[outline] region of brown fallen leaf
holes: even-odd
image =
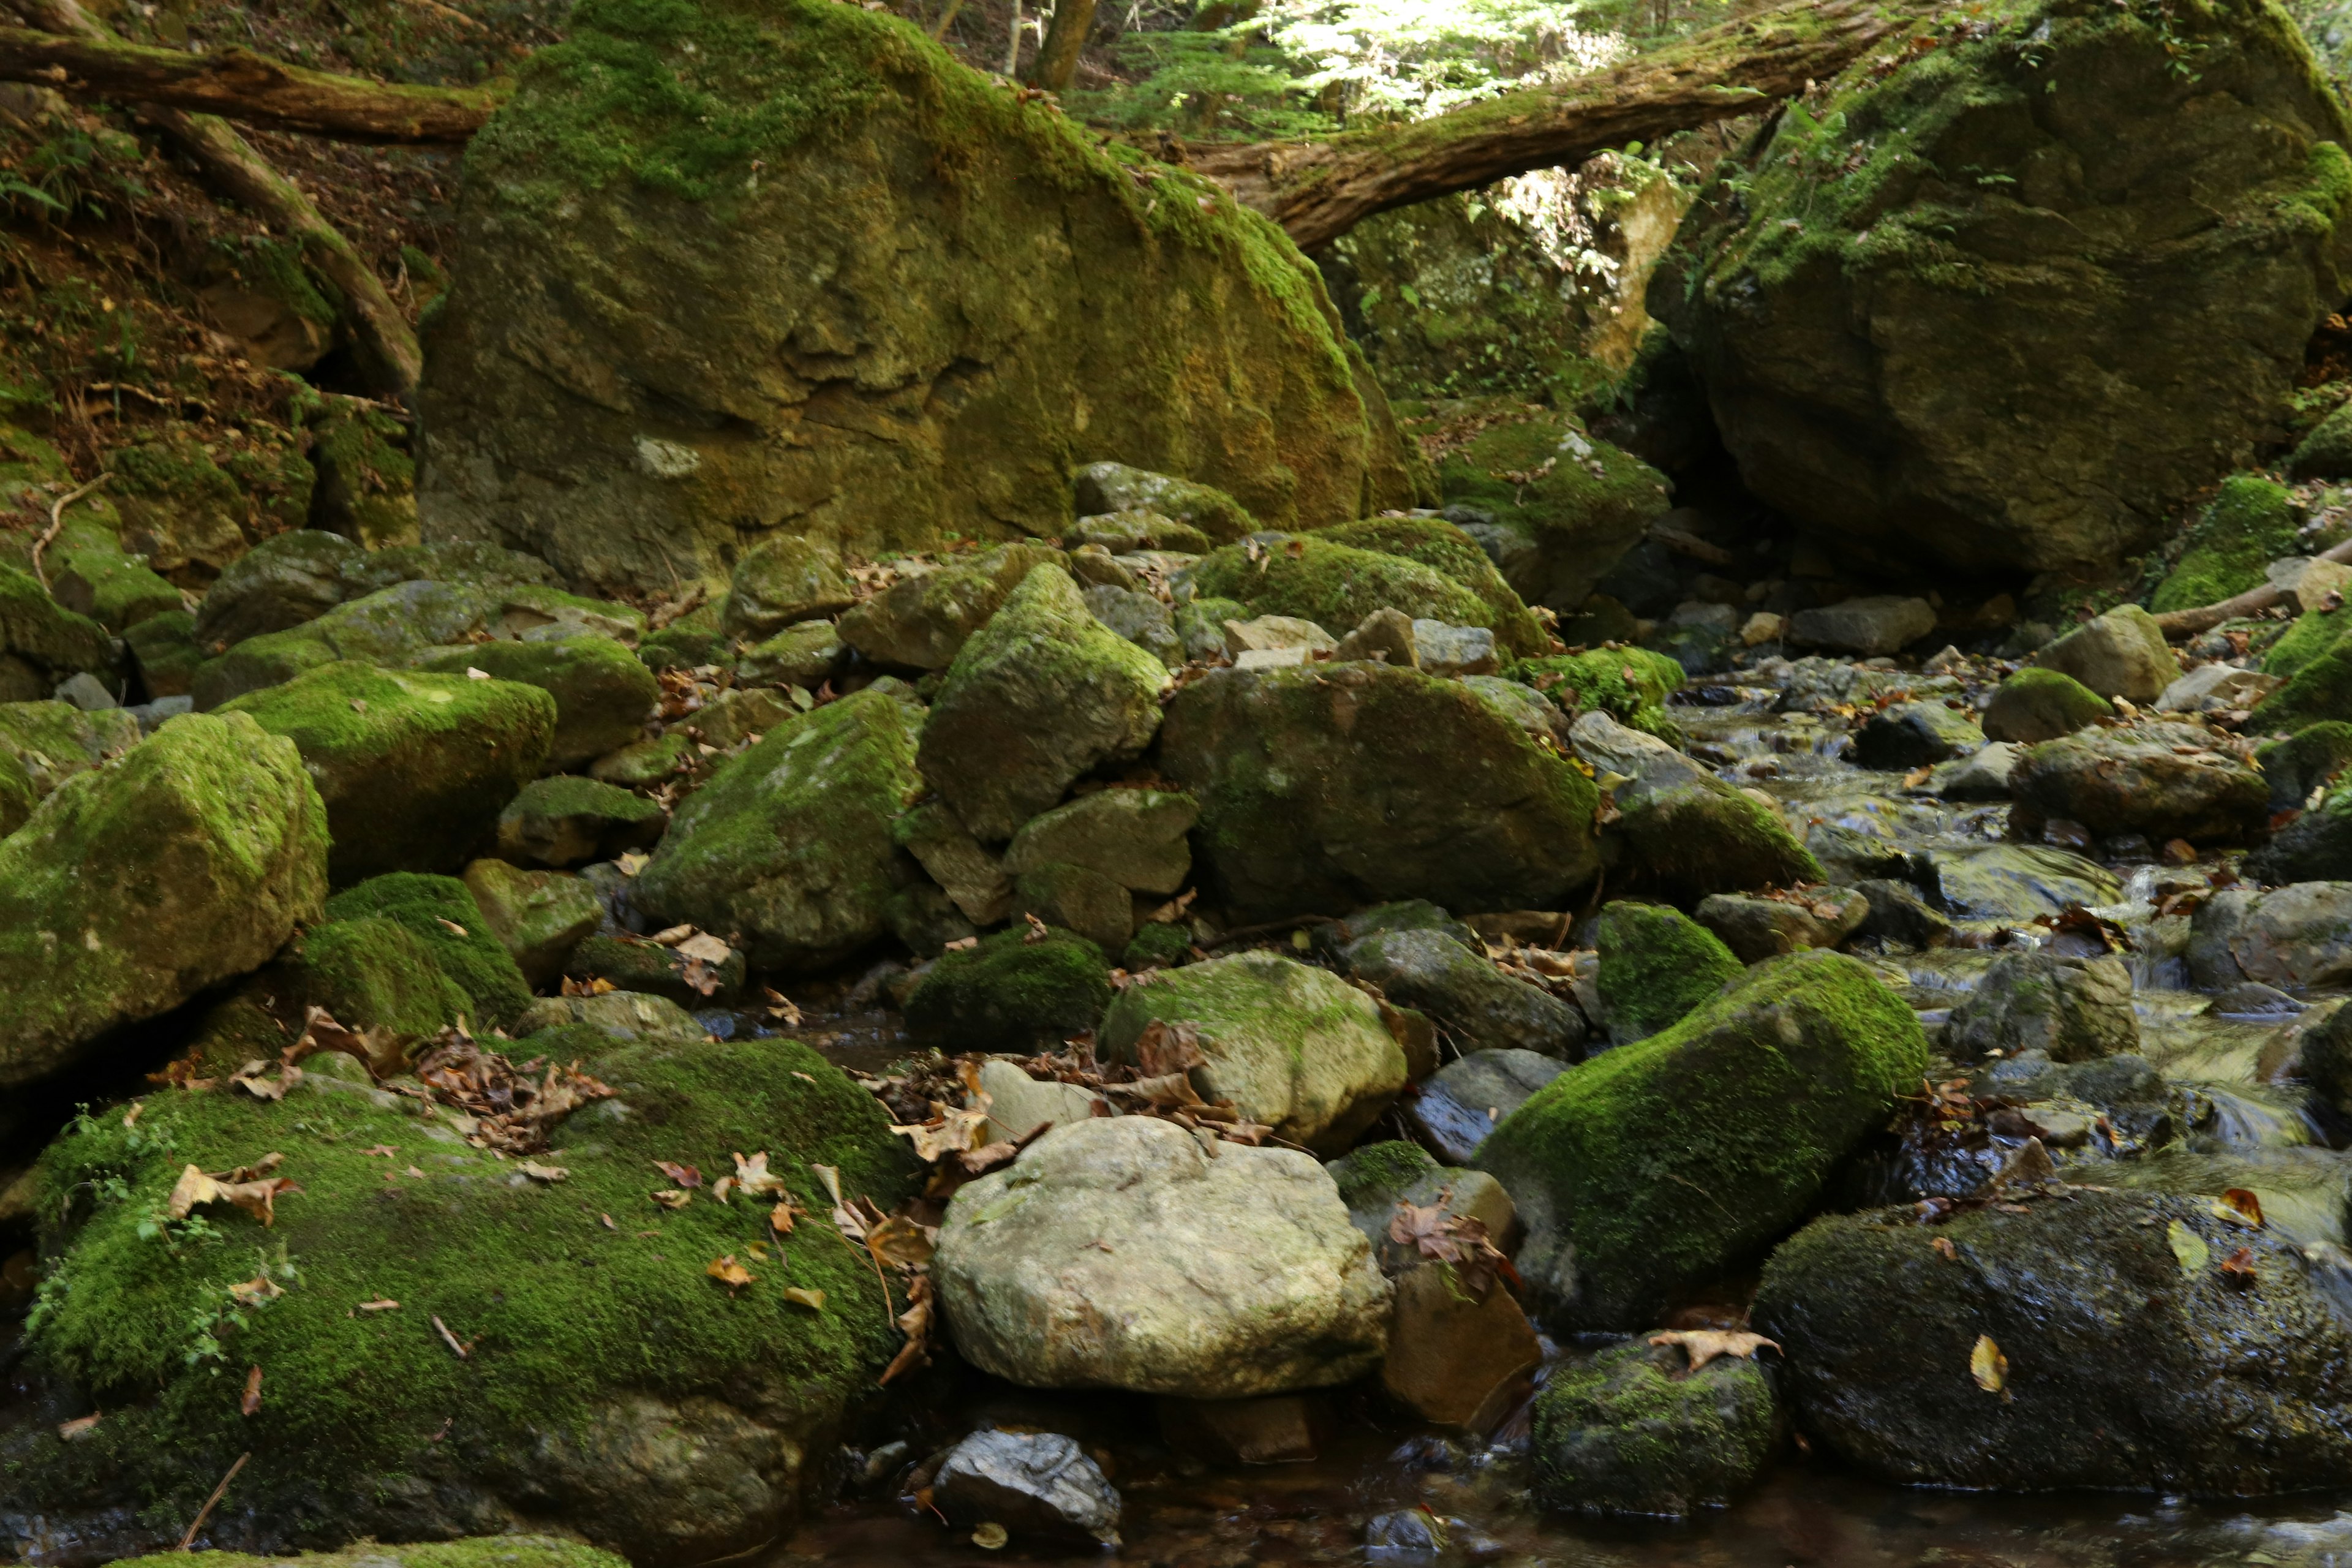
[[[2004,1353],[1990,1336],[1979,1334],[1970,1354],[1969,1372],[1979,1387],[1988,1393],[2000,1394],[2004,1390],[2008,1373],[2008,1363]]]
[[[256,1415],[261,1407],[262,1370],[257,1364],[250,1368],[240,1405],[241,1414],[248,1418]]]
[[[1759,1349],[1769,1347],[1779,1352],[1781,1348],[1777,1342],[1745,1331],[1692,1330],[1663,1331],[1649,1337],[1651,1346],[1681,1345],[1689,1360],[1689,1370],[1695,1373],[1713,1360],[1722,1355],[1752,1360]]]
[[[731,1155],[736,1170],[734,1179],[746,1196],[754,1197],[787,1194],[788,1190],[783,1178],[769,1171],[769,1153],[763,1150],[747,1158],[739,1152]]]
[[[825,1306],[825,1294],[822,1289],[790,1286],[782,1292],[783,1300],[814,1311],[822,1312]]]
[[[258,1217],[266,1226],[274,1226],[274,1199],[278,1194],[301,1191],[291,1180],[264,1176],[252,1180],[253,1174],[273,1169],[284,1156],[272,1155],[257,1167],[237,1169],[226,1179],[208,1174],[194,1164],[186,1165],[167,1199],[167,1213],[172,1220],[185,1220],[195,1207],[221,1202],[230,1203]]]
[[[1933,1248],[1945,1261],[1958,1261],[1958,1252],[1955,1245],[1948,1237],[1937,1237],[1933,1243]]]
[[[1139,1072],[1146,1079],[1187,1072],[1206,1064],[1206,1058],[1198,1043],[1199,1028],[1194,1024],[1154,1021],[1138,1037],[1134,1047]]]
[[[2262,1205],[2258,1195],[2247,1188],[2232,1187],[2225,1190],[2215,1207],[2217,1216],[2261,1229],[2265,1222]]]
[[[778,1236],[792,1234],[796,1211],[789,1198],[777,1203],[771,1211],[769,1221],[772,1230]]]
[[[675,1211],[686,1209],[691,1202],[691,1193],[679,1189],[663,1189],[650,1194],[653,1202],[665,1208]]]
[[[382,1157],[390,1158],[396,1157],[397,1147],[379,1144],[362,1151],[362,1157]]]
[[[730,1255],[725,1255],[710,1263],[705,1271],[709,1277],[728,1286],[731,1292],[754,1282],[754,1276]]]
[[[1902,780],[1902,787],[1906,790],[1916,789],[1926,783],[1932,774],[1933,767],[1922,766],[1906,773]]]
[[[697,1166],[654,1159],[653,1163],[677,1188],[693,1189],[702,1185],[702,1177]]]
[[[734,952],[725,941],[707,933],[700,933],[677,943],[674,950],[685,958],[713,966],[722,965]]]
[[[2225,1283],[2240,1289],[2244,1289],[2255,1284],[2256,1273],[2251,1247],[2242,1247],[2218,1266]]]
[[[519,1168],[525,1176],[534,1181],[550,1184],[568,1180],[570,1175],[568,1168],[542,1164],[530,1160],[525,1160],[520,1163]]]
[[[257,1099],[271,1102],[282,1100],[290,1089],[302,1076],[301,1068],[290,1066],[281,1067],[276,1079],[264,1076],[268,1062],[254,1060],[247,1062],[228,1081],[232,1089],[242,1089]]]
[[[885,1266],[908,1270],[928,1265],[935,1248],[936,1232],[901,1215],[892,1215],[868,1228],[865,1243],[875,1259]]]
[[[1034,913],[1024,913],[1027,927],[1024,936],[1024,945],[1034,945],[1045,942],[1050,933],[1047,925]]]
[[[232,1297],[241,1306],[257,1306],[266,1301],[277,1299],[285,1293],[282,1288],[264,1276],[249,1280],[232,1284],[227,1288]]]
[[[88,1436],[102,1419],[102,1413],[94,1413],[86,1416],[75,1418],[60,1424],[58,1428],[58,1435],[62,1441],[71,1442],[80,1439]]]
[[[394,1032],[379,1026],[354,1032],[336,1021],[325,1007],[312,1006],[307,1010],[303,1034],[286,1053],[289,1061],[299,1062],[322,1051],[353,1056],[368,1068],[372,1076],[379,1079],[394,1077],[406,1070],[406,1050]]]

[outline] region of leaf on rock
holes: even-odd
[[[865,1240],[868,1250],[878,1263],[890,1268],[909,1270],[927,1266],[935,1249],[936,1231],[919,1225],[902,1215],[892,1215],[869,1227]]]
[[[1932,1245],[1935,1251],[1946,1261],[1958,1261],[1958,1253],[1956,1246],[1948,1237],[1939,1237],[1935,1238]]]
[[[1648,1342],[1654,1347],[1682,1346],[1688,1360],[1690,1373],[1696,1373],[1721,1355],[1753,1360],[1760,1348],[1781,1349],[1778,1342],[1746,1331],[1692,1330],[1663,1331],[1650,1336]]]
[[[824,1311],[825,1305],[825,1294],[822,1289],[799,1287],[788,1287],[782,1292],[783,1300],[818,1313]]]
[[[2251,1247],[2241,1247],[2218,1266],[2225,1283],[2240,1289],[2251,1287],[2255,1281],[2256,1273]]]
[[[734,952],[723,940],[707,933],[698,933],[677,943],[674,950],[683,957],[714,966],[722,965]]]
[[[2236,1224],[2260,1228],[2264,1226],[2263,1210],[2259,1197],[2252,1190],[2238,1187],[2227,1188],[2212,1208],[2217,1216]]]
[[[571,1065],[547,1063],[538,1082],[528,1076],[541,1067],[537,1060],[521,1068],[501,1054],[484,1050],[459,1025],[442,1031],[416,1059],[415,1073],[424,1089],[401,1090],[474,1118],[474,1128],[465,1134],[473,1144],[517,1156],[544,1151],[549,1132],[564,1117],[585,1104],[611,1097],[615,1091]]]
[[[711,1278],[728,1286],[731,1292],[753,1282],[755,1277],[731,1255],[725,1255],[707,1266],[706,1273]]]
[[[284,1157],[274,1153],[254,1167],[241,1167],[225,1176],[215,1176],[192,1164],[186,1165],[167,1199],[167,1213],[173,1221],[184,1220],[197,1207],[224,1201],[253,1214],[267,1226],[274,1225],[274,1198],[281,1194],[299,1193],[301,1189],[290,1180],[268,1176],[265,1173],[275,1169]]]
[[[918,1158],[927,1163],[981,1146],[987,1117],[985,1107],[956,1110],[935,1107],[936,1114],[926,1122],[891,1125],[892,1132],[909,1137]]]
[[[258,1059],[246,1062],[229,1079],[231,1089],[241,1089],[257,1099],[272,1102],[282,1100],[289,1090],[302,1076],[301,1068],[291,1066],[281,1066],[275,1079],[263,1076],[269,1064]]]
[[[1135,1043],[1137,1066],[1142,1077],[1149,1079],[1188,1071],[1205,1065],[1207,1060],[1199,1045],[1199,1026],[1190,1023],[1171,1024],[1155,1020],[1145,1028]]]
[[[337,1022],[324,1007],[312,1006],[307,1010],[303,1034],[287,1052],[288,1060],[296,1063],[321,1051],[351,1055],[366,1066],[372,1076],[379,1080],[401,1075],[407,1068],[406,1053],[395,1033],[379,1026],[354,1032]]]
[[[1969,1373],[1979,1387],[1988,1393],[1999,1394],[2004,1391],[2008,1374],[2008,1363],[2005,1355],[1990,1336],[1979,1334],[1970,1355]]]
[[[2208,1244],[2191,1229],[2177,1219],[2169,1223],[2167,1233],[2168,1242],[2181,1272],[2193,1275],[2200,1273],[2209,1265],[2210,1255]]]

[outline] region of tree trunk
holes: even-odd
[[[1057,0],[1052,18],[1031,70],[1029,85],[1058,93],[1068,86],[1097,11],[1097,0]]]
[[[1601,152],[1759,110],[1833,75],[1876,45],[1895,37],[1937,11],[1937,0],[1810,0],[1761,12],[1610,68],[1549,87],[1504,93],[1418,122],[1341,135],[1326,142],[1193,147],[1184,161],[1278,223],[1303,250],[1320,247],[1370,216],[1538,168],[1576,164]]]

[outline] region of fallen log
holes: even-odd
[[[2275,584],[2266,583],[2232,597],[2210,605],[2157,614],[2154,618],[2168,638],[2176,641],[2200,633],[2235,618],[2254,615],[2285,602],[2286,593]],[[2321,552],[2313,559],[2336,563],[2352,564],[2352,540]]]

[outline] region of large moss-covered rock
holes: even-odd
[[[507,951],[525,981],[533,985],[551,984],[561,973],[573,949],[603,924],[604,910],[593,889],[583,879],[561,871],[523,869],[494,858],[473,860],[464,872],[463,883],[473,895],[488,931]]]
[[[673,1213],[649,1202],[658,1159],[728,1173],[732,1152],[760,1153],[802,1206],[829,1204],[811,1165],[837,1167],[843,1191],[892,1207],[911,1191],[913,1163],[874,1100],[810,1049],[788,1040],[657,1042],[610,1049],[593,1028],[570,1028],[515,1050],[573,1060],[615,1092],[557,1126],[553,1184],[423,1123],[403,1103],[320,1068],[278,1104],[228,1093],[154,1095],[135,1124],[103,1115],[52,1147],[41,1170],[47,1300],[19,1374],[40,1379],[65,1413],[102,1398],[105,1416],[79,1443],[59,1443],[51,1414],[0,1437],[13,1502],[53,1529],[107,1532],[114,1552],[169,1547],[240,1453],[236,1507],[215,1517],[211,1542],[273,1555],[296,1544],[509,1531],[548,1517],[644,1564],[682,1565],[755,1549],[790,1525],[839,1436],[841,1421],[900,1344],[861,1251],[805,1233],[782,1257],[750,1254],[765,1215],[701,1198]],[[158,1229],[156,1216],[185,1166],[225,1172],[280,1153],[275,1226],[222,1203]],[[265,1369],[258,1413],[238,1412],[247,1365]],[[751,1280],[730,1288],[705,1271],[722,1256],[746,1267]],[[788,1288],[822,1293],[822,1305],[787,1300]]]
[[[166,1012],[205,988],[259,966],[319,908],[326,888],[328,816],[294,747],[243,717],[185,716],[172,721],[115,765],[68,780],[44,799],[25,826],[0,842],[0,1085],[25,1084],[73,1064],[112,1028]]]
[[[1594,931],[1598,963],[1594,982],[1611,1038],[1621,1044],[1648,1037],[1689,1014],[1742,972],[1742,963],[1713,931],[1669,907],[1617,900],[1603,907]]]
[[[837,626],[842,641],[877,664],[928,670],[948,667],[971,636],[985,625],[1034,567],[1058,559],[1057,554],[1038,544],[1005,545],[900,581],[843,616]]]
[[[554,700],[537,688],[513,682],[389,670],[354,660],[323,664],[297,679],[235,700],[221,710],[248,714],[266,731],[293,739],[326,805],[334,842],[331,868],[339,885],[389,871],[455,871],[519,790],[540,773],[557,718]]]
[[[64,551],[47,560],[52,596],[66,608],[91,619],[110,632],[120,633],[154,616],[183,611],[185,607],[179,590],[135,557],[101,546]]]
[[[571,774],[537,779],[525,785],[499,813],[496,839],[500,856],[518,864],[568,868],[635,849],[651,848],[667,827],[667,815],[660,805],[618,786]]]
[[[326,900],[324,922],[306,932],[284,968],[286,984],[307,1004],[324,1006],[349,1028],[383,1027],[408,1039],[421,1038],[461,1019],[478,1031],[507,1027],[531,1002],[530,986],[498,928],[487,917],[467,881],[442,876],[394,872],[369,879]],[[275,1010],[299,1023],[299,1012],[274,995]]]
[[[227,566],[208,588],[196,614],[194,635],[208,654],[216,655],[249,637],[289,629],[318,617],[342,602],[348,590],[344,572],[364,553],[360,545],[338,534],[300,528],[268,539]]]
[[[2177,837],[2197,842],[2241,843],[2260,838],[2268,830],[2268,788],[2261,774],[2232,753],[2216,747],[2213,732],[2188,723],[2158,722],[2134,727],[2092,728],[2034,746],[2021,755],[2011,773],[2010,787],[2017,802],[2012,819],[2029,825],[2049,818],[2070,819],[2104,837],[2136,831],[2158,843]]]
[[[1318,667],[1215,672],[1188,686],[1170,703],[1160,747],[1162,771],[1202,802],[1202,821],[1193,837],[1199,871],[1240,919],[1278,919],[1303,912],[1342,913],[1383,900],[1425,898],[1454,910],[1559,909],[1600,866],[1593,821],[1599,796],[1591,779],[1461,683],[1368,662]]]
[[[1639,459],[1588,433],[1568,415],[1529,411],[1480,432],[1440,466],[1440,486],[1447,502],[1472,510],[1507,532],[1532,541],[1532,547],[1507,553],[1504,574],[1522,599],[1563,612],[1576,610],[1620,557],[1640,541],[1646,526],[1671,508],[1664,477]]]
[[[731,760],[677,810],[657,852],[633,881],[635,902],[661,924],[688,923],[730,936],[758,967],[814,967],[838,961],[884,934],[889,897],[914,873],[892,840],[891,825],[921,789],[914,757],[920,710],[885,690],[870,689],[780,724],[759,743]]]
[[[1551,1508],[1585,1513],[1679,1517],[1728,1504],[1762,1471],[1779,1437],[1778,1404],[1769,1376],[1752,1358],[1722,1354],[1694,1369],[1683,1351],[1638,1340],[1610,1345],[1587,1360],[1564,1364],[1551,1373],[1535,1404],[1533,1443],[1539,1498]]]
[[[2073,1189],[2063,1199],[1968,1210],[1931,1228],[1908,1208],[1819,1219],[1776,1251],[1766,1267],[1752,1321],[1786,1350],[1785,1387],[1806,1430],[1867,1471],[1904,1483],[1995,1489],[2122,1488],[2248,1494],[2329,1485],[2352,1459],[2352,1436],[2340,1415],[2352,1394],[2352,1343],[2323,1276],[2286,1237],[2238,1223],[2210,1199]],[[1988,1390],[1971,1366],[1998,1355],[1999,1390]],[[2221,1267],[2242,1252],[2252,1276],[2234,1279]]]
[[[2057,669],[2028,667],[2005,679],[1984,706],[1982,730],[1990,740],[2028,745],[2060,738],[2114,714],[2112,704],[2076,679]]]
[[[1472,591],[1487,605],[1498,645],[1508,654],[1528,658],[1549,650],[1551,637],[1496,566],[1480,544],[1454,524],[1433,517],[1402,515],[1370,519],[1320,531],[1318,537],[1334,543],[1400,556],[1428,566]]]
[[[1025,1052],[1056,1048],[1066,1037],[1096,1028],[1112,998],[1108,962],[1096,944],[1070,931],[1051,930],[1038,941],[1025,926],[985,938],[976,947],[944,953],[928,967],[906,1000],[908,1029],[924,1041],[954,1050]]]
[[[2008,572],[2108,563],[2150,542],[2174,502],[2221,474],[2272,430],[2312,329],[2346,294],[2352,251],[2352,128],[2284,11],[2262,0],[2224,0],[2189,15],[2045,0],[2000,0],[1964,37],[1927,31],[1874,48],[1777,125],[1751,164],[1703,196],[1649,300],[1698,363],[1721,431],[1749,488],[1772,506],[1869,555]]]
[[[136,719],[122,710],[84,710],[62,700],[0,703],[0,752],[11,752],[22,764],[36,796],[44,796],[69,778],[89,771],[140,743],[141,732]]]
[[[107,670],[115,663],[105,626],[58,604],[31,574],[0,563],[0,700],[34,700],[47,696],[57,682],[76,672]]]
[[[782,533],[749,551],[735,564],[722,614],[725,628],[732,635],[755,640],[771,636],[793,624],[838,614],[856,602],[853,588],[831,553],[812,541]]]
[[[1149,744],[1160,723],[1159,695],[1169,676],[1160,662],[1093,618],[1070,575],[1056,565],[1031,570],[995,616],[958,652],[922,731],[919,762],[924,777],[981,841],[1003,841],[1030,818],[1057,804],[1075,780],[1099,763],[1135,755]]]
[[[1251,616],[1281,616],[1315,623],[1336,637],[1344,637],[1372,612],[1391,607],[1413,618],[1428,618],[1456,625],[1491,626],[1497,615],[1477,594],[1444,572],[1402,556],[1309,535],[1270,546],[1227,545],[1203,558],[1189,574],[1192,593],[1201,597],[1231,599],[1245,605]]]
[[[1910,1009],[1853,958],[1811,951],[1764,961],[1717,998],[1651,1038],[1609,1051],[1558,1077],[1498,1123],[1474,1162],[1506,1184],[1528,1230],[1517,1263],[1539,1307],[1559,1328],[1648,1328],[1675,1294],[1750,1262],[1812,1205],[1837,1163],[1882,1125],[1895,1095],[1910,1091],[1927,1064],[1927,1043]]]
[[[478,668],[497,679],[539,687],[556,700],[556,723],[544,765],[554,771],[575,767],[639,739],[660,698],[660,683],[632,650],[608,637],[583,635],[524,641],[499,640],[438,650],[416,658],[412,668],[459,676]]]
[[[2158,613],[2194,608],[2219,603],[2264,583],[2266,564],[2274,560],[2303,553],[2299,533],[2300,514],[2289,489],[2273,480],[2253,473],[2231,475],[2181,536],[2181,554],[2150,599],[2149,607]]]
[[[1570,715],[1593,709],[1633,729],[1673,741],[1680,733],[1665,711],[1665,700],[1684,684],[1686,676],[1680,663],[1662,654],[1635,647],[1602,647],[1522,661],[1505,671],[1508,678],[1545,692]]]
[[[1338,523],[1408,498],[1367,494],[1369,477],[1399,467],[1371,417],[1320,279],[1277,229],[1214,185],[1155,163],[1156,184],[1129,176],[1133,156],[955,63],[898,18],[803,0],[780,6],[701,0],[655,13],[609,0],[574,14],[568,44],[534,58],[515,97],[471,147],[460,227],[470,261],[434,326],[425,405],[430,435],[420,497],[427,536],[498,537],[541,552],[575,581],[607,586],[721,577],[746,542],[783,527],[857,552],[933,545],[946,529],[978,537],[1058,533],[1067,522],[1072,468],[1111,459],[1220,486],[1269,526]]]

